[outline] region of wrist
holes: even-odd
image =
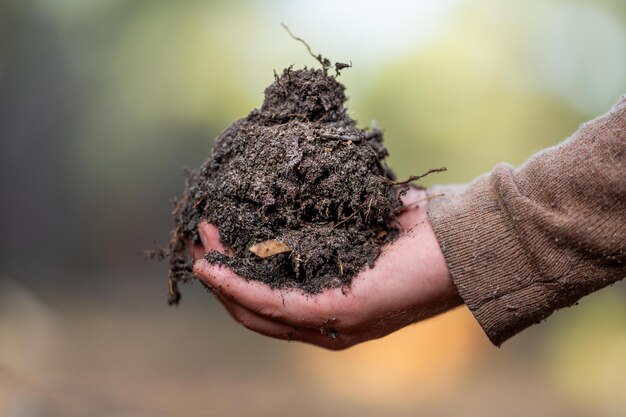
[[[440,305],[442,310],[437,313],[445,311],[463,304],[463,301],[453,280],[442,250],[438,240],[427,216],[425,222],[425,228],[427,229],[429,258],[432,266],[432,276],[435,283],[435,290],[432,295],[436,305]]]

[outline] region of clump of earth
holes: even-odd
[[[261,281],[275,288],[297,288],[310,293],[319,292],[327,288],[349,286],[352,278],[360,271],[374,264],[384,245],[394,240],[400,232],[393,221],[403,207],[399,195],[406,182],[395,182],[393,173],[386,167],[382,133],[378,128],[360,129],[347,112],[344,86],[324,69],[284,70],[266,90],[263,105],[225,129],[216,140],[207,160],[198,171],[189,173],[186,190],[173,211],[175,225],[166,254],[169,258],[169,303],[176,304],[180,298],[178,284],[192,280],[193,259],[188,255],[188,245],[200,242],[197,225],[204,219],[219,229],[221,241],[229,255],[212,251],[205,256],[209,262],[226,265],[245,279]]]

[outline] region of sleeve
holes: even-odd
[[[467,186],[433,188],[430,192],[433,197],[429,206],[429,218],[440,244],[452,278],[461,296],[492,342],[497,346],[524,329],[543,320],[556,310],[574,304],[582,297],[626,277],[626,96],[607,114],[584,124],[566,141],[535,155],[517,170],[502,163]]]

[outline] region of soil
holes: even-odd
[[[277,288],[298,288],[313,294],[330,287],[349,286],[351,280],[360,270],[373,265],[383,246],[393,240],[399,232],[392,222],[402,207],[399,192],[405,182],[394,182],[394,176],[384,162],[388,151],[382,146],[383,134],[378,128],[360,129],[344,107],[346,99],[344,86],[324,69],[284,70],[266,90],[262,107],[230,125],[217,139],[207,161],[198,171],[189,173],[184,197],[177,202],[173,213],[175,222],[167,255],[170,261],[170,304],[179,303],[178,284],[193,279],[192,262],[185,247],[191,242],[199,242],[197,226],[204,219],[218,227],[222,243],[233,256],[212,252],[205,257],[210,262],[226,265],[246,279],[258,280]]]

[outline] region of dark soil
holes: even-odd
[[[383,133],[375,128],[368,130],[359,129],[344,107],[344,86],[325,70],[306,69],[300,70],[286,69],[266,90],[263,106],[230,125],[217,139],[209,157],[199,171],[190,173],[184,196],[176,205],[174,212],[175,223],[168,252],[170,263],[170,304],[179,302],[178,284],[192,279],[192,262],[185,249],[189,242],[199,242],[197,226],[204,218],[219,228],[223,245],[233,251],[233,257],[213,252],[205,256],[208,261],[226,265],[245,278],[264,282],[273,287],[295,287],[314,294],[326,288],[348,285],[354,275],[364,268],[373,265],[383,245],[393,240],[399,232],[391,223],[402,207],[397,191],[400,187],[383,161],[388,154],[382,143]],[[253,245],[268,241],[278,243],[283,252],[262,258],[250,250]]]

